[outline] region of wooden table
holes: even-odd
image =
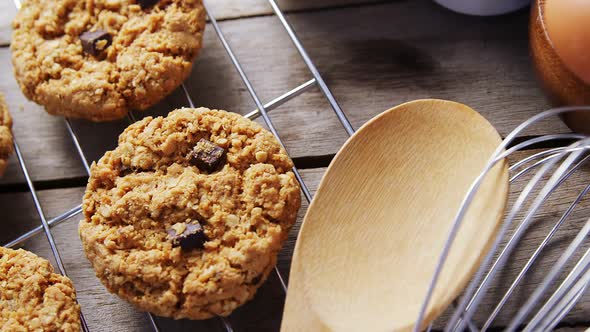
[[[528,53],[528,11],[495,18],[475,18],[452,13],[427,0],[384,1],[368,0],[322,0],[310,1],[284,0],[279,3],[355,128],[375,115],[401,102],[422,98],[439,98],[455,100],[471,106],[490,120],[504,136],[518,124],[548,106],[535,81]],[[0,89],[5,94],[15,121],[14,131],[48,217],[55,216],[80,203],[87,176],[62,118],[49,116],[39,106],[25,100],[11,74],[10,53],[10,23],[15,11],[11,0],[0,2]],[[311,75],[265,0],[211,0],[212,10],[260,97],[266,102],[310,79]],[[271,117],[308,186],[314,191],[327,166],[347,136],[321,92],[315,88],[271,112]],[[70,277],[76,285],[79,299],[91,331],[150,331],[148,317],[104,290],[85,259],[77,234],[78,216],[52,229]],[[205,35],[205,46],[186,85],[196,104],[245,114],[256,107],[209,25]],[[500,277],[482,307],[489,310],[501,294],[501,287],[510,282],[552,224],[587,183],[588,168],[574,175],[560,192],[554,195],[520,246],[516,255]],[[6,174],[0,182],[0,243],[5,243],[40,223],[17,161],[13,156]],[[236,331],[277,331],[279,326],[284,294],[275,275],[271,275],[254,300],[228,317]],[[496,321],[496,327],[501,328],[524,301],[590,214],[590,204],[583,202],[560,232]],[[115,145],[117,136],[128,123],[124,121],[98,124],[74,120],[73,125],[88,159],[95,160]],[[201,322],[158,320],[163,331],[223,331],[223,327],[218,319]],[[560,326],[580,330],[590,324],[590,293],[586,295]],[[177,91],[144,114],[160,115],[188,103],[181,91]],[[560,121],[548,121],[530,130],[526,135],[568,132]],[[24,247],[52,260],[45,236],[39,235],[26,243]],[[280,255],[279,268],[283,275],[288,275],[290,256],[298,227],[294,228],[288,244]],[[535,152],[531,150],[518,153],[517,159]],[[513,193],[522,188],[522,182],[513,185]],[[486,315],[482,312],[474,319],[480,322]],[[299,221],[305,212],[305,203]]]

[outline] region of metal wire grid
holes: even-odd
[[[210,21],[219,39],[258,108],[244,116],[252,120],[262,116],[265,123],[281,144],[285,146],[267,113],[317,85],[325,96],[348,135],[352,135],[354,130],[288,22],[275,0],[268,0],[275,14],[312,74],[313,78],[267,103],[262,104],[247,76],[206,3],[204,5]],[[537,323],[547,314],[550,320],[545,319],[545,327],[554,327],[569,311],[590,284],[590,272],[588,265],[590,254],[589,249],[564,282],[570,281],[571,287],[562,286],[530,322]],[[5,245],[7,247],[13,247],[42,232],[46,235],[60,272],[66,276],[66,271],[49,227],[65,221],[81,212],[81,204],[50,220],[46,219],[16,139],[14,145],[19,163],[21,167],[42,224]],[[585,194],[590,191],[590,185],[588,185],[562,216],[529,260],[481,330],[487,329],[516,286],[554,234]],[[462,302],[453,306],[457,309],[454,314],[446,329],[462,330],[465,326],[474,332],[478,330],[471,321],[473,302],[478,300],[478,294],[482,287],[475,290],[480,273],[478,274],[466,292],[475,292],[474,297],[468,302],[469,297],[465,296]],[[522,160],[512,166],[511,171],[528,163],[534,162],[512,177],[511,182],[535,168],[543,166],[546,172],[548,167],[546,163],[572,150],[564,147],[543,151]],[[572,134],[559,134],[540,137],[518,144],[508,151],[513,152],[538,142],[566,138],[580,139],[584,136]],[[89,173],[89,164],[69,119],[65,119],[68,132],[74,144],[85,169]],[[566,252],[571,254],[590,232],[590,220]],[[302,191],[307,201],[311,201],[312,195],[295,167],[293,171],[301,185]],[[586,157],[559,179],[557,186],[567,179],[588,157]],[[547,288],[549,281],[545,281],[531,299],[538,301],[541,291]],[[194,104],[184,84],[181,87],[189,106],[194,107]],[[562,258],[551,272],[554,276],[566,262]],[[233,331],[231,324],[224,318],[219,318],[227,331]],[[160,331],[155,319],[149,312],[148,316],[154,330]],[[275,266],[275,271],[286,293],[287,287],[279,271]],[[436,284],[436,274],[424,306],[425,310],[430,295]],[[80,316],[84,331],[89,331],[83,315]],[[130,123],[136,122],[133,112],[127,116]],[[531,302],[520,311],[531,310]],[[16,6],[20,8],[20,0],[13,0]],[[519,318],[522,322],[523,314],[519,313]],[[444,259],[440,260],[440,267],[444,263]]]
[[[226,39],[220,27],[206,2],[203,3],[210,22],[232,63],[239,74],[249,93],[258,108],[244,116],[252,120],[261,116],[267,126],[283,147],[286,147],[267,113],[317,85],[327,99],[336,115],[349,136],[354,133],[354,129],[321,76],[279,7],[275,0],[268,0],[275,14],[312,74],[313,78],[280,96],[266,104],[262,103],[239,61]],[[56,217],[47,221],[17,141],[15,138],[14,143],[17,158],[32,196],[38,214],[42,224],[5,245],[5,247],[13,247],[44,231],[61,274],[67,276],[66,270],[51,232],[50,227],[58,224],[82,212],[82,206],[78,205]],[[86,171],[90,176],[90,168],[84,152],[73,128],[70,119],[65,118],[65,122],[69,134]],[[312,195],[296,167],[293,167],[293,172],[300,184],[302,192],[308,202],[312,201]],[[181,84],[181,88],[187,100],[187,104],[191,107],[195,106],[185,85]],[[233,331],[231,324],[226,318],[219,317],[227,332]],[[287,287],[279,270],[275,267],[275,272],[281,283],[283,289],[286,293]],[[160,330],[153,315],[148,313],[150,322],[155,332]],[[81,312],[81,323],[84,331],[89,331],[84,317]],[[130,112],[127,118],[131,124],[136,121],[134,114]],[[21,0],[12,0],[18,10],[21,4]]]

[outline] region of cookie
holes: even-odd
[[[300,188],[292,171],[293,163],[273,135],[259,125],[237,114],[218,110],[184,108],[172,112],[166,117],[146,118],[129,126],[120,136],[117,148],[108,152],[93,166],[83,201],[84,220],[79,223],[79,234],[86,254],[98,276],[107,289],[141,309],[162,316],[175,318],[204,319],[219,315],[224,316],[253,297],[276,263],[277,255],[295,221],[300,204]]]
[[[16,78],[26,97],[45,107],[46,111],[52,114],[98,121],[104,121],[122,118],[130,110],[143,110],[157,103],[182,83],[190,73],[192,64],[202,45],[202,37],[205,26],[205,13],[201,0],[89,0],[26,0],[13,21],[13,33],[11,45],[13,66]]]
[[[5,99],[2,93],[0,93],[0,178],[3,174],[8,164],[8,158],[13,152],[12,121],[10,114],[9,114]]]
[[[80,317],[80,308],[76,301],[76,294],[71,281],[66,277],[55,273],[51,265],[48,261],[22,249],[16,250],[0,247],[0,331],[61,331],[68,332],[81,330]]]

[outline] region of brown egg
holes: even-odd
[[[546,29],[550,39],[556,51],[566,66],[570,70],[586,83],[590,84],[590,0],[545,0],[545,19]]]

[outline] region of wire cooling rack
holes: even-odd
[[[315,86],[319,87],[349,136],[354,133],[354,129],[341,108],[290,25],[275,0],[268,0],[270,6],[309,69],[313,78],[306,82],[272,100],[266,104],[262,103],[248,77],[245,73],[240,62],[226,39],[214,15],[204,0],[204,6],[210,23],[253,100],[257,109],[245,115],[245,117],[252,120],[261,117],[272,133],[283,147],[286,147],[267,113]],[[5,245],[5,247],[13,247],[20,244],[38,234],[44,232],[47,238],[60,273],[68,276],[50,228],[82,212],[82,205],[76,206],[52,219],[47,220],[18,144],[15,138],[14,145],[17,158],[32,196],[36,210],[41,220],[41,225],[27,232]],[[84,152],[70,120],[66,118],[65,121],[68,132],[74,144],[81,161],[86,171],[90,176],[90,167]],[[300,184],[302,192],[308,202],[312,201],[312,195],[296,167],[292,169]],[[194,108],[195,106],[184,83],[180,88],[185,96],[188,106]],[[283,277],[276,266],[275,271],[285,293],[287,288]],[[154,330],[161,331],[153,315],[148,313],[149,319]],[[220,317],[227,332],[233,331],[231,324],[227,319]],[[84,331],[89,331],[85,318],[81,313],[82,327]],[[126,118],[130,124],[137,120],[131,111]],[[16,7],[20,8],[21,0],[13,0]]]
[[[265,104],[262,103],[239,61],[225,37],[207,3],[204,4],[210,23],[253,100],[257,109],[245,115],[246,118],[253,119],[262,117],[264,122],[280,143],[284,146],[281,138],[267,113],[314,87],[318,87],[329,103],[335,114],[349,136],[354,133],[354,129],[334,97],[280,9],[275,0],[268,0],[273,11],[306,64],[313,78],[305,82]],[[15,139],[14,146],[17,158],[31,193],[35,207],[42,224],[3,246],[13,247],[18,245],[38,234],[42,233],[46,235],[58,268],[61,274],[67,275],[66,270],[51,231],[51,227],[63,222],[82,212],[81,205],[76,206],[52,219],[47,220],[39,200],[24,159],[18,144]],[[565,146],[546,150],[532,155],[516,163],[510,168],[515,170],[523,166],[527,166],[512,177],[512,181],[546,162],[566,150]],[[554,321],[558,321],[567,313],[580,297],[583,292],[590,284],[590,267],[588,271],[588,278],[581,280],[580,287],[571,292],[572,297],[566,297],[562,311],[557,312]],[[453,304],[457,314],[451,318],[451,322],[458,321],[461,326],[460,330],[464,327],[472,331],[478,331],[477,327],[471,322],[466,300],[462,302]],[[584,195],[590,191],[589,184],[567,210],[531,258],[523,270],[525,274],[531,263],[547,243],[556,230],[579,202]],[[90,173],[89,163],[69,119],[65,118],[65,122],[69,135],[73,142],[82,163],[88,174]],[[574,134],[558,134],[544,136],[526,141],[510,148],[514,151],[543,140],[564,139],[580,139],[585,137]],[[302,192],[308,202],[312,201],[312,195],[297,169],[292,169],[301,186]],[[185,96],[187,105],[191,107],[195,106],[184,84],[180,88]],[[275,272],[285,293],[287,289],[285,281],[279,270],[275,266]],[[505,302],[502,301],[482,328],[484,331]],[[148,313],[149,320],[154,331],[161,331],[154,316]],[[220,317],[220,320],[226,331],[232,332],[233,328],[227,319]],[[569,177],[589,156],[577,164],[563,178]],[[134,113],[130,112],[127,117],[130,124],[136,121]],[[82,326],[84,331],[90,331],[82,314],[81,317]],[[16,7],[20,8],[20,0],[13,0]],[[585,228],[590,234],[590,220]],[[523,275],[517,277],[517,283]],[[430,331],[432,325],[427,328]],[[464,309],[468,310],[463,314]],[[590,260],[590,250],[588,256]]]

